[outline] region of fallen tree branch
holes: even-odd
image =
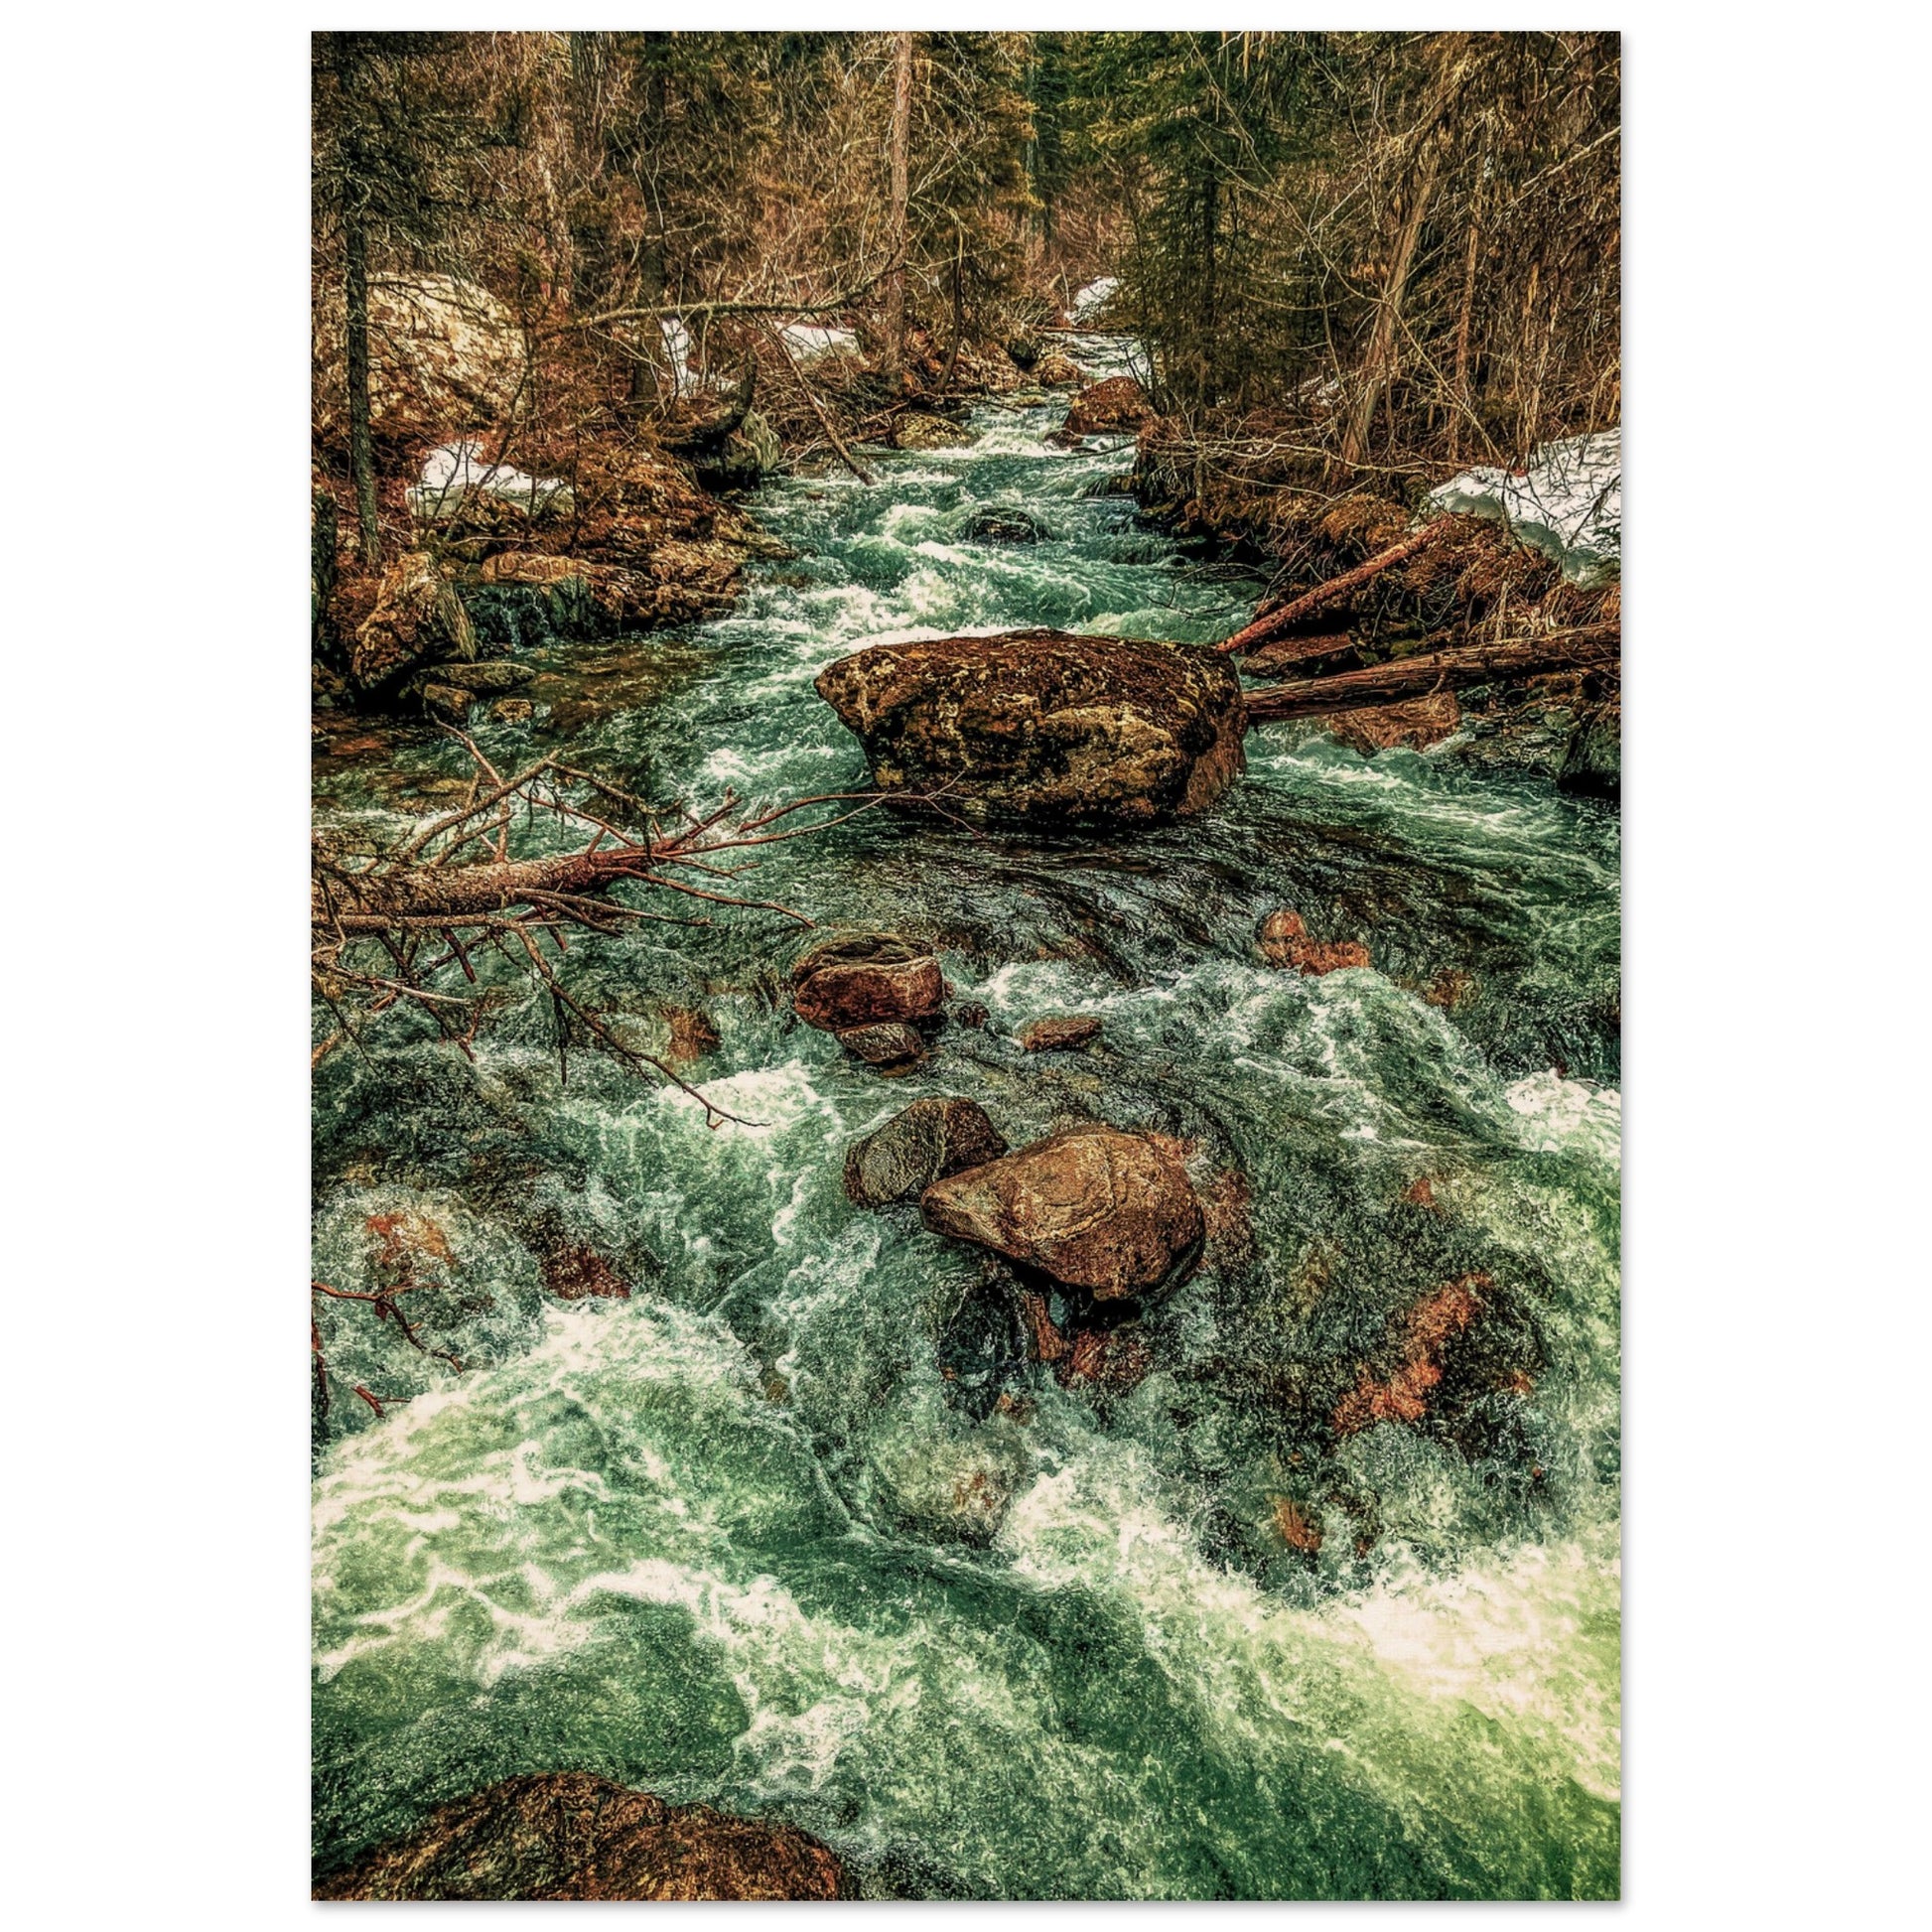
[[[1616,661],[1620,654],[1620,622],[1604,622],[1505,642],[1464,645],[1394,660],[1384,664],[1285,684],[1247,697],[1247,714],[1251,724],[1314,716],[1460,689],[1505,678],[1520,678],[1569,669],[1594,668]]]
[[[844,466],[863,483],[872,484],[875,480],[851,452],[800,369],[781,334],[768,324],[764,324],[765,331],[782,356],[795,382],[825,435]]]
[[[1439,517],[1358,566],[1260,617],[1241,631],[1215,647],[1220,654],[1243,651],[1334,604],[1437,540],[1450,523],[1449,516]]]

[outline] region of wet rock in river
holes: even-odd
[[[598,1900],[834,1899],[849,1892],[842,1864],[830,1849],[796,1828],[769,1820],[726,1816],[702,1805],[680,1806],[582,1772],[555,1772],[509,1779],[440,1807],[414,1832],[369,1851],[347,1868],[320,1878],[312,1894],[319,1900]]]
[[[903,452],[965,446],[978,440],[973,432],[938,416],[909,412],[900,418],[893,432],[893,445]]]
[[[1237,677],[1225,660],[1195,646],[1038,630],[876,645],[839,660],[820,673],[815,687],[865,747],[876,786],[885,791],[944,792],[946,809],[968,815],[1065,823],[1145,824],[1205,811],[1244,768],[1245,709]]]
[[[1350,967],[1369,967],[1373,964],[1367,946],[1355,941],[1319,942],[1309,937],[1303,917],[1291,908],[1281,908],[1265,917],[1258,931],[1258,940],[1264,963],[1278,969],[1293,969],[1307,976],[1317,976]]]
[[[1036,517],[1022,509],[1005,507],[978,511],[970,518],[963,533],[965,541],[991,544],[1030,545],[1046,539],[1047,533]]]
[[[1097,1124],[1064,1131],[1006,1157],[928,1186],[921,1198],[921,1215],[928,1229],[993,1250],[1105,1300],[1156,1287],[1198,1252],[1205,1231],[1201,1211],[1176,1150],[1164,1136],[1125,1133]]]
[[[914,1197],[933,1182],[1000,1158],[1008,1152],[1007,1142],[978,1103],[962,1098],[926,1098],[914,1103],[848,1151],[844,1171],[844,1190],[856,1205],[870,1209]]]
[[[834,1033],[882,1024],[908,1024],[938,1015],[946,988],[938,962],[917,946],[896,934],[865,934],[822,942],[801,955],[790,970],[795,1013],[805,1024]]]
[[[1062,387],[1077,385],[1084,381],[1084,373],[1076,363],[1059,348],[1049,346],[1038,354],[1029,372],[1034,382],[1043,386]]]
[[[521,727],[530,725],[534,718],[534,705],[527,699],[508,698],[498,700],[490,705],[488,715],[493,722],[504,726]]]
[[[512,691],[532,681],[536,674],[534,667],[518,662],[497,660],[440,665],[432,672],[420,674],[404,686],[405,692],[417,684],[435,682],[472,694],[494,694]]]
[[[925,1042],[921,1035],[910,1026],[888,1023],[860,1026],[839,1030],[835,1035],[843,1047],[857,1058],[880,1069],[904,1069],[924,1054]]]
[[[1020,1044],[1028,1053],[1084,1048],[1100,1037],[1103,1031],[1103,1022],[1095,1016],[1048,1016],[1031,1023],[1016,1035]]]

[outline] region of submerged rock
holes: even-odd
[[[1061,432],[1068,437],[1107,433],[1136,432],[1154,418],[1154,410],[1142,385],[1132,377],[1123,375],[1108,378],[1083,389],[1071,403]]]
[[[978,543],[1024,545],[1044,541],[1048,534],[1037,518],[1024,509],[1004,507],[979,511],[970,518],[963,533],[964,540]]]
[[[835,1035],[841,1045],[856,1058],[881,1069],[906,1069],[925,1052],[925,1042],[921,1035],[909,1026],[897,1023],[881,1023],[841,1029]]]
[[[424,674],[440,683],[467,693],[495,695],[515,690],[532,681],[537,673],[532,665],[504,660],[490,660],[479,662],[455,662],[437,665],[433,673]]]
[[[419,665],[474,659],[477,650],[474,629],[458,596],[427,551],[409,551],[396,558],[384,573],[373,609],[356,629],[349,657],[350,680],[365,694],[396,683]]]
[[[1020,1044],[1028,1053],[1084,1048],[1100,1037],[1104,1023],[1095,1016],[1049,1016],[1031,1023],[1017,1035]]]
[[[1368,947],[1356,941],[1318,942],[1309,937],[1303,916],[1291,908],[1281,908],[1265,917],[1258,931],[1258,940],[1264,963],[1278,969],[1293,969],[1309,977],[1352,967],[1370,968],[1372,962]]]
[[[870,1209],[914,1197],[935,1181],[1000,1158],[1008,1152],[1008,1143],[978,1103],[962,1098],[927,1098],[914,1103],[848,1151],[844,1171],[844,1191],[856,1205]]]
[[[815,687],[865,747],[875,783],[883,790],[945,791],[946,808],[966,814],[1070,823],[1144,824],[1205,811],[1244,768],[1245,710],[1238,679],[1226,660],[1194,646],[1037,630],[874,646],[837,661],[820,673]]]
[[[834,1033],[883,1024],[905,1024],[937,1016],[945,995],[945,983],[938,962],[913,943],[896,934],[865,934],[823,942],[800,956],[791,969],[795,1013],[805,1024]]]
[[[848,1894],[843,1866],[829,1848],[795,1828],[772,1821],[726,1816],[701,1805],[670,1806],[656,1796],[577,1771],[514,1777],[436,1809],[418,1830],[364,1854],[353,1865],[319,1879],[312,1893],[317,1900],[604,1900],[832,1899]]]
[[[922,1219],[932,1231],[987,1247],[1104,1300],[1156,1287],[1198,1251],[1205,1232],[1201,1211],[1174,1145],[1161,1136],[1125,1133],[1096,1124],[1063,1131],[1019,1152],[928,1186],[921,1197]]]

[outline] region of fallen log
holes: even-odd
[[[1251,677],[1271,679],[1303,674],[1304,667],[1356,650],[1362,641],[1351,633],[1339,632],[1293,640],[1283,640],[1265,644],[1249,656],[1242,668],[1244,674]]]
[[[1449,516],[1439,517],[1358,566],[1256,619],[1248,626],[1216,647],[1221,654],[1243,651],[1332,605],[1437,540],[1451,522]]]
[[[1452,691],[1505,678],[1523,678],[1560,670],[1593,668],[1616,661],[1620,653],[1620,622],[1605,622],[1501,642],[1464,645],[1394,660],[1385,664],[1288,683],[1246,696],[1249,724],[1321,715],[1360,707],[1380,705],[1441,690]]]

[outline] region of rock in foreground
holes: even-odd
[[[895,934],[865,934],[819,943],[800,956],[791,969],[795,1013],[806,1025],[834,1033],[877,1026],[905,1025],[936,1016],[945,995],[945,983],[938,962],[911,942]]]
[[[320,1900],[729,1900],[835,1899],[846,1891],[842,1865],[830,1849],[794,1828],[762,1820],[729,1817],[699,1805],[680,1807],[589,1774],[565,1772],[513,1778],[439,1808],[416,1832],[367,1853],[352,1866],[318,1880],[313,1895]]]
[[[987,1247],[1104,1300],[1157,1287],[1197,1250],[1205,1233],[1200,1207],[1173,1144],[1160,1136],[1125,1133],[1097,1124],[1064,1131],[1011,1155],[928,1186],[920,1199],[923,1223],[936,1232]]]
[[[835,662],[820,673],[815,687],[864,745],[876,786],[885,791],[944,792],[945,809],[969,815],[1063,823],[1145,824],[1208,809],[1244,767],[1245,709],[1237,677],[1226,660],[1192,646],[1037,630],[873,646]]]
[[[844,1170],[845,1192],[856,1205],[870,1209],[916,1196],[935,1181],[999,1159],[1008,1152],[1007,1142],[978,1103],[962,1098],[927,1098],[913,1103],[848,1152]]]

